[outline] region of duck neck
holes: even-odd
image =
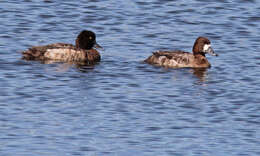
[[[201,56],[205,57],[205,53],[201,52],[193,52],[194,56],[197,57],[201,57]]]

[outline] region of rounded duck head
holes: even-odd
[[[94,32],[88,30],[85,30],[81,31],[79,35],[77,37],[76,41],[75,45],[76,43],[76,48],[78,48],[88,50],[92,49],[93,47],[98,48],[102,48],[101,46],[97,44],[96,40],[96,36]]]
[[[211,44],[210,40],[205,37],[198,37],[195,42],[193,48],[193,54],[195,55],[199,54],[205,56],[206,52],[207,53],[214,56],[218,56],[219,55],[215,53],[211,46]]]

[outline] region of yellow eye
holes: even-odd
[[[92,37],[90,35],[89,39],[92,40]]]

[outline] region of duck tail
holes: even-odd
[[[40,51],[35,48],[31,48],[26,51],[23,51],[22,54],[22,56],[23,54],[22,59],[29,60],[41,60],[44,56],[44,55],[43,51]]]

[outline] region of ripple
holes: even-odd
[[[70,155],[259,155],[259,114],[258,99],[259,89],[259,58],[258,54],[259,30],[258,1],[252,0],[242,0],[230,3],[225,0],[214,2],[210,0],[199,1],[195,0],[186,1],[154,0],[144,2],[138,1],[134,2],[130,1],[101,2],[96,0],[75,2],[69,1],[59,2],[44,0],[37,3],[29,0],[22,1],[2,1],[0,35],[1,56],[0,61],[0,115],[0,139],[3,143],[0,151],[1,155],[10,155],[14,153],[25,155],[37,155],[41,154],[54,155],[58,153]],[[33,45],[46,44],[57,42],[74,43],[75,37],[82,29],[89,29],[96,32],[98,42],[104,46],[107,51],[101,51],[102,61],[94,66],[85,66],[69,65],[61,63],[47,64],[35,61],[22,61],[20,51]],[[215,50],[221,55],[217,58],[206,56],[213,66],[209,69],[169,69],[148,65],[142,61],[154,51],[160,49],[170,50],[175,49],[191,51],[194,39],[199,36],[206,36],[211,40]]]

